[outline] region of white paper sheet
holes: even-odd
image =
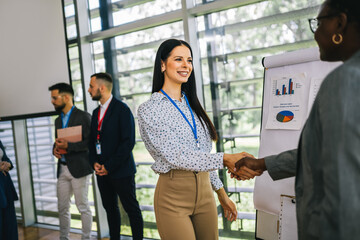
[[[322,81],[322,79],[318,78],[311,78],[310,88],[309,93],[308,110],[308,114],[306,115],[309,115],[314,101],[315,101],[316,96],[320,88]]]
[[[303,123],[307,115],[309,90],[309,81],[307,81],[305,73],[299,73],[297,74],[271,77],[271,89],[268,90],[271,91],[269,105],[269,116],[266,125],[266,129],[278,129],[297,130],[301,129]]]
[[[296,240],[298,239],[297,234],[297,229],[296,208],[296,201],[294,196],[288,196],[282,195],[281,198],[281,209],[279,217],[279,240]]]

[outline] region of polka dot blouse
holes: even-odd
[[[196,114],[194,113],[200,147],[198,148],[191,128],[178,110],[169,100],[166,96],[157,92],[152,94],[151,98],[139,106],[138,113],[138,120],[141,137],[147,149],[155,161],[151,168],[157,173],[165,173],[173,169],[192,171],[205,171],[210,172],[210,180],[214,191],[219,189],[224,186],[219,178],[216,170],[223,168],[223,153],[210,153],[212,146],[211,138],[209,132],[203,128]],[[180,101],[174,100],[177,105],[192,124],[192,119],[191,114],[184,97]]]

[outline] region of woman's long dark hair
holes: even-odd
[[[193,55],[192,50],[189,44],[182,40],[170,39],[163,42],[160,46],[157,52],[154,67],[153,82],[152,93],[157,92],[163,87],[164,81],[164,74],[161,70],[161,61],[165,62],[174,48],[178,46],[186,46],[190,51],[192,57]],[[202,127],[204,122],[210,134],[212,140],[217,141],[218,137],[214,126],[205,111],[202,107],[198,99],[196,91],[196,85],[194,73],[194,70],[193,70],[187,82],[182,84],[181,89],[186,95],[188,99],[190,105],[192,109],[201,121]]]

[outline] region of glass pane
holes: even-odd
[[[65,12],[66,24],[65,22],[67,38],[70,39],[77,37],[77,31],[75,21],[75,7],[73,3],[74,2],[70,0],[70,1],[63,2],[65,3],[64,12]]]
[[[72,25],[67,25],[66,29],[67,33],[67,38],[69,39],[76,38],[77,36],[77,32],[76,25],[74,24],[70,24]]]
[[[140,104],[146,101],[150,98],[150,93],[146,93],[142,94],[133,95],[130,97],[122,98],[123,101],[128,105],[132,112],[135,118],[137,118],[137,109]],[[140,138],[140,135],[136,135],[139,136]]]
[[[137,163],[147,163],[148,168],[147,169],[152,172],[151,173],[152,175],[153,171],[148,167],[155,161],[153,159],[145,147],[144,143],[142,141],[138,141],[135,146],[133,152],[136,164]],[[142,138],[138,138],[136,139],[140,139]],[[137,137],[139,136],[138,134]],[[136,123],[137,124],[137,120]],[[137,126],[139,125],[135,125]],[[149,172],[148,174],[150,174]]]
[[[79,57],[78,47],[77,46],[69,48],[69,56],[70,60],[76,59],[80,58]]]
[[[74,4],[70,4],[70,5],[65,6],[65,17],[75,16],[73,15],[75,15],[75,11]]]
[[[261,111],[261,109],[257,109],[253,110],[249,110],[239,111],[234,110],[227,114],[223,114],[222,119],[222,127],[224,136],[230,136],[237,135],[242,134],[240,135],[247,134],[245,135],[251,134],[251,135],[260,133]]]
[[[219,93],[220,93],[221,109],[225,109],[227,110],[240,108],[253,107],[261,107],[262,103],[262,87],[263,83],[262,79],[260,80],[251,81],[247,81],[229,82],[224,88],[220,88]]]
[[[159,40],[162,41],[172,37],[176,38],[183,35],[183,22],[176,22],[174,23],[168,24],[144,30],[122,35],[115,37],[116,44],[116,48],[120,50],[123,48],[125,48],[142,44],[154,42]],[[154,43],[152,46],[156,51],[161,42],[157,43]]]
[[[113,8],[112,7],[113,12],[114,26],[120,25],[126,23],[152,16],[159,15],[164,13],[173,11],[181,8],[181,0],[164,1],[160,0],[153,0],[151,1],[134,1],[134,3],[139,2],[139,5],[131,6],[127,7],[125,4],[125,7],[121,6],[121,1],[114,1]],[[120,3],[119,5],[115,3]]]
[[[103,45],[103,41],[95,41],[97,42],[93,42],[92,45],[93,49],[93,53],[96,54],[102,53],[104,52]]]
[[[95,72],[104,72],[106,71],[105,66],[105,59],[103,58],[99,58],[101,59],[96,59],[95,62]]]
[[[97,8],[99,8],[99,0],[90,0],[88,1],[89,5],[89,9],[91,10]]]
[[[95,17],[97,18],[92,18],[90,23],[91,27],[91,32],[95,32],[101,30],[101,18],[99,17]]]
[[[83,100],[83,91],[82,84],[80,80],[74,80],[76,81],[72,81],[72,83],[73,89],[75,94],[74,99],[76,107],[82,109],[79,106],[79,104],[81,104]]]

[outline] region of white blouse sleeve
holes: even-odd
[[[224,186],[222,182],[219,177],[218,172],[216,169],[215,171],[211,171],[209,175],[210,175],[210,180],[213,190],[217,191],[218,190]]]

